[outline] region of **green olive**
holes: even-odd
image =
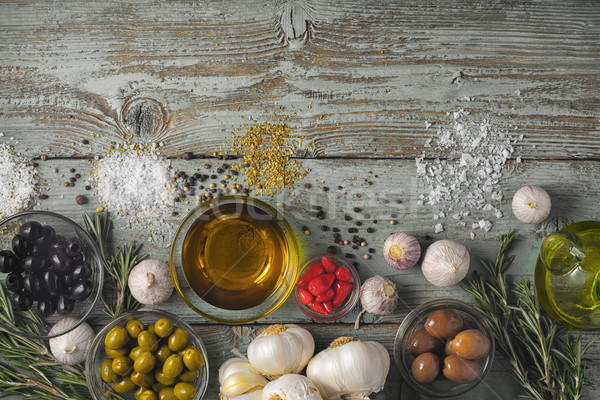
[[[191,370],[198,369],[202,367],[204,363],[203,355],[196,349],[192,347],[188,346],[184,351],[183,357],[183,361],[186,367]]]
[[[127,344],[128,336],[127,331],[122,327],[116,326],[111,329],[106,336],[104,342],[106,347],[113,350],[117,350],[125,346],[126,342]]]
[[[169,356],[174,353],[169,349],[169,348],[167,344],[165,344],[158,349],[155,354],[157,361],[157,363],[162,365]]]
[[[166,377],[171,378],[177,377],[183,369],[183,362],[181,356],[177,354],[173,354],[168,357],[163,366],[162,372]]]
[[[100,371],[102,380],[108,383],[112,383],[118,380],[118,376],[117,375],[112,369],[112,360],[110,359],[106,359],[104,360],[103,360],[100,366]]]
[[[136,386],[133,382],[130,377],[126,376],[128,377],[124,377],[117,382],[113,385],[113,390],[119,393],[131,392],[131,391],[135,390]]]
[[[144,325],[141,321],[137,320],[129,320],[126,325],[126,329],[130,337],[137,340],[138,334],[144,330]]]
[[[158,400],[158,397],[156,393],[152,390],[144,390],[146,391],[142,392],[139,398],[139,400]]]
[[[141,387],[137,387],[134,392],[133,394],[134,394],[135,399],[139,400],[140,394],[144,392],[143,391],[147,390],[147,388]]]
[[[182,382],[179,383],[174,386],[174,392],[176,399],[181,400],[190,400],[194,398],[196,394],[196,390],[194,386],[188,383]]]
[[[116,349],[110,349],[107,347],[105,347],[105,351],[107,355],[111,358],[115,358],[128,355],[129,351],[127,347],[123,347],[115,350]]]
[[[149,331],[142,331],[138,336],[138,345],[145,351],[150,351],[155,352],[158,348],[158,339],[154,333]]]
[[[168,387],[169,386],[156,382],[152,387],[153,390],[158,393],[159,392],[164,389]]]
[[[173,326],[171,322],[171,321],[166,318],[162,318],[155,322],[154,327],[154,333],[160,337],[167,337],[171,334],[173,330]]]
[[[191,382],[195,380],[199,375],[199,373],[198,369],[196,369],[190,370],[186,369],[178,376],[181,381],[187,382]]]
[[[186,347],[188,339],[188,332],[183,329],[177,328],[171,335],[168,340],[168,345],[169,349],[175,352],[182,350]]]
[[[158,400],[177,400],[177,398],[174,393],[174,389],[170,387],[163,389],[159,391],[158,398]]]
[[[112,370],[117,374],[122,376],[130,374],[132,370],[133,365],[133,361],[128,357],[122,356],[116,358],[112,360]]]
[[[145,374],[150,372],[154,369],[156,362],[156,357],[152,353],[148,352],[142,352],[137,357],[134,362],[134,370],[140,373]]]
[[[137,346],[131,350],[129,354],[129,358],[130,358],[134,361],[137,359],[140,354],[144,352],[144,351],[141,347]]]
[[[155,324],[154,323],[148,324],[147,328],[145,329],[150,332],[155,333]]]
[[[157,370],[154,375],[157,382],[158,382],[167,386],[169,386],[174,385],[176,381],[176,377],[167,377],[163,374],[162,370]]]
[[[137,372],[133,372],[130,376],[131,380],[138,386],[144,387],[148,387],[152,385],[154,382],[154,377],[150,374],[141,373],[136,371]]]

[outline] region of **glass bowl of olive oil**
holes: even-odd
[[[202,316],[221,323],[236,324],[251,322],[264,317],[274,311],[285,302],[292,292],[299,273],[299,248],[292,229],[283,216],[266,203],[256,199],[239,196],[225,196],[202,204],[185,217],[176,234],[171,248],[170,259],[171,274],[176,290],[189,307]]]

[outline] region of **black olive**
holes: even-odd
[[[35,271],[39,271],[43,269],[45,263],[44,259],[38,256],[31,256],[23,259],[23,261],[22,266],[24,270],[28,272]]]
[[[86,299],[91,294],[92,288],[90,280],[80,280],[72,287],[71,294],[71,298],[77,301],[82,301]]]
[[[56,295],[61,293],[65,289],[64,276],[60,273],[53,269],[50,269],[43,273],[43,281],[45,289],[50,295]]]
[[[56,301],[53,297],[49,297],[47,298],[41,299],[39,300],[37,305],[38,311],[41,316],[48,316],[52,314],[56,311]]]
[[[14,292],[18,292],[22,290],[24,282],[23,278],[20,273],[13,272],[9,274],[8,274],[5,280],[6,287],[9,291]]]
[[[14,293],[11,297],[11,301],[14,307],[19,309],[25,311],[30,309],[33,303],[32,299],[29,295],[24,292],[16,292],[18,293]]]
[[[71,288],[77,281],[78,280],[73,277],[72,273],[66,273],[64,277],[65,286],[68,288]]]
[[[69,256],[74,256],[77,254],[82,252],[83,248],[83,242],[78,238],[71,238],[67,243],[66,247],[66,251]]]
[[[79,252],[81,253],[74,254],[76,255],[70,257],[71,264],[74,266],[80,264],[83,260],[83,253]]]
[[[31,254],[34,255],[45,256],[48,252],[48,248],[46,245],[36,242],[33,246],[31,250]]]
[[[20,263],[18,259],[12,251],[8,250],[2,250],[0,253],[0,272],[9,273],[14,271],[18,271],[20,268]]]
[[[60,235],[56,235],[53,240],[49,247],[50,247],[50,250],[54,250],[59,249],[64,250],[66,249],[67,241],[65,237]]]
[[[48,263],[52,266],[61,271],[63,271],[67,269],[70,263],[68,258],[62,250],[57,249],[57,250],[51,252],[48,256]]]
[[[18,234],[13,237],[12,242],[12,248],[17,257],[22,258],[26,257],[32,248],[32,242],[26,238]]]
[[[87,279],[91,277],[93,272],[91,266],[86,262],[82,262],[74,268],[72,272],[71,271],[71,276],[76,280],[83,279]]]
[[[74,310],[75,302],[75,301],[71,299],[68,295],[62,295],[58,297],[57,302],[57,312],[61,315],[66,315],[70,313]]]
[[[34,221],[30,221],[22,225],[19,230],[20,235],[32,241],[43,235],[43,229],[42,225],[38,222]]]
[[[54,228],[48,225],[44,225],[42,229],[43,231],[42,235],[37,238],[35,243],[44,246],[49,246],[54,241],[56,234]]]
[[[42,286],[40,278],[37,274],[29,274],[23,279],[23,284],[24,290],[30,294],[35,298],[36,298],[41,294],[42,290]]]

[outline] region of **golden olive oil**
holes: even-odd
[[[276,289],[284,275],[288,257],[288,251],[284,233],[271,215],[251,204],[239,202],[220,205],[210,208],[193,223],[185,238],[182,253],[184,273],[192,289],[205,301],[219,308],[235,310],[246,309],[259,305]]]

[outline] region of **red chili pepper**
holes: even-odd
[[[303,288],[299,288],[298,291],[299,298],[301,303],[307,305],[313,301],[314,300],[314,296],[307,290]]]
[[[349,271],[345,267],[341,266],[336,269],[335,274],[336,278],[339,280],[346,282],[352,283],[353,281],[352,277]]]
[[[335,282],[334,289],[335,294],[332,303],[334,308],[339,307],[346,298],[350,292],[352,288],[352,284],[350,283],[339,280]]]
[[[331,301],[327,301],[322,303],[321,303],[327,314],[331,314],[333,311],[332,303]]]
[[[309,282],[307,287],[309,292],[316,296],[320,295],[326,292],[333,284],[336,279],[334,274],[322,274],[313,279]]]
[[[333,273],[336,271],[337,267],[336,263],[323,255],[321,262],[323,266],[328,273]]]
[[[334,289],[330,287],[327,291],[320,295],[316,296],[316,297],[314,300],[317,302],[324,302],[333,299],[333,298],[335,294]]]
[[[296,286],[301,287],[305,286],[312,280],[318,276],[325,273],[325,269],[323,268],[322,264],[318,263],[315,263],[306,271],[298,281],[296,285]]]
[[[321,314],[327,314],[327,311],[323,307],[322,303],[318,303],[316,302],[311,305],[310,306],[311,310]]]

